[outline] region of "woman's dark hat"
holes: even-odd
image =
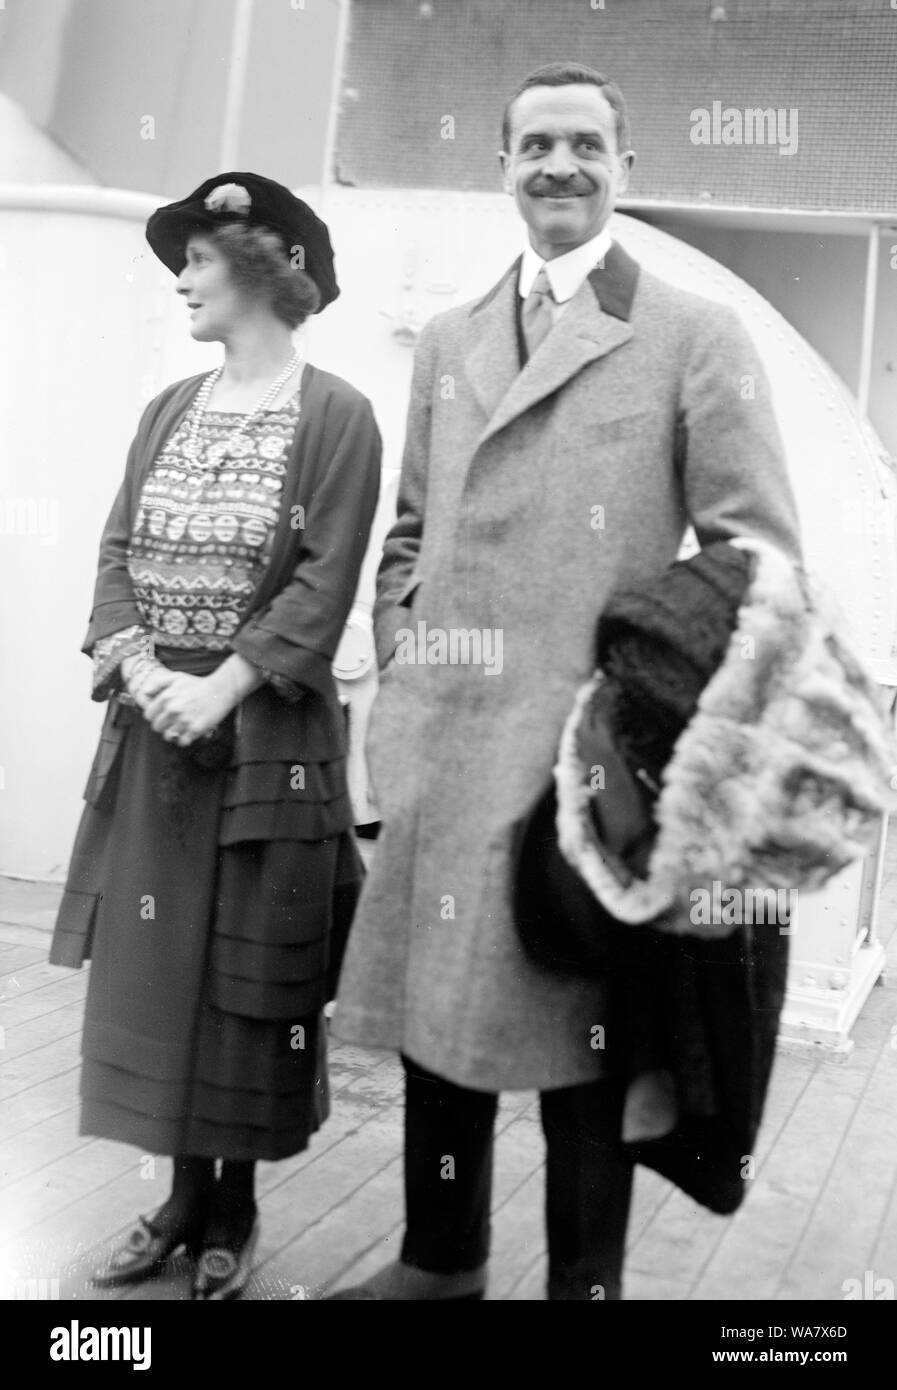
[[[214,230],[228,222],[241,221],[267,228],[280,235],[285,251],[292,257],[300,247],[302,255],[297,264],[314,280],[322,296],[318,312],[337,298],[339,289],[334,273],[333,252],[327,227],[306,203],[294,196],[288,188],[270,179],[249,172],[225,172],[207,180],[186,198],[157,209],[151,216],[146,227],[147,240],[157,257],[177,276],[186,264],[186,243],[191,235]]]

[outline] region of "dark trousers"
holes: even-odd
[[[541,1093],[541,1119],[546,1142],[546,1220],[549,1261],[548,1297],[552,1300],[621,1299],[623,1257],[632,1183],[632,1166],[620,1143],[623,1088],[615,1081],[600,1081]],[[489,1251],[494,1124],[499,1096],[455,1086],[403,1056],[406,1075],[405,1143],[406,1232],[402,1249],[403,1262],[434,1273],[453,1273],[475,1269],[486,1261]]]

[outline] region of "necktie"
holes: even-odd
[[[522,326],[529,356],[533,354],[554,324],[552,306],[555,301],[544,264],[539,271],[530,293],[525,299],[522,310]]]

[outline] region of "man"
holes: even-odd
[[[740,534],[761,537],[799,559],[796,515],[763,371],[734,314],[646,275],[610,237],[606,226],[632,166],[624,100],[616,86],[588,67],[554,63],[528,76],[507,105],[501,160],[505,180],[528,230],[528,247],[484,300],[439,314],[422,332],[416,357],[397,521],[388,536],[379,575],[375,622],[383,673],[367,751],[384,827],[349,942],[334,1027],[347,1040],[400,1049],[406,1070],[406,1231],[400,1259],[340,1298],[397,1300],[483,1297],[488,1250],[493,1121],[500,1089],[538,1089],[547,1148],[546,1197],[550,1300],[619,1299],[632,1171],[620,1144],[621,1084],[614,1074],[613,1038],[598,1046],[607,1013],[603,984],[541,972],[522,954],[511,913],[514,830],[549,783],[562,727],[578,687],[592,672],[595,619],[614,585],[655,575],[674,560],[689,521],[702,544]]]

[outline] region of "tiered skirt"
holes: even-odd
[[[153,1153],[198,1155],[236,1160],[280,1159],[303,1149],[329,1113],[324,1002],[333,995],[335,943],[345,939],[363,873],[351,829],[319,839],[242,839],[222,845],[221,823],[227,823],[228,769],[204,770],[134,714],[119,752],[114,794],[84,808],[56,930],[61,942],[79,915],[90,914],[91,965],[83,1032],[81,1133],[128,1142]]]

